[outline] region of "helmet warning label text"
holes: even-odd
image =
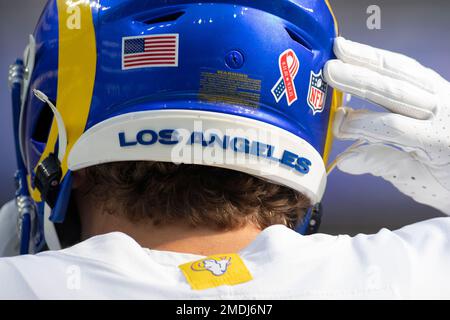
[[[223,103],[250,107],[255,108],[259,106],[261,90],[261,80],[253,79],[246,74],[219,70],[215,72],[210,72],[206,71],[201,73],[199,96],[199,100],[211,103]]]

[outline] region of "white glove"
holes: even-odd
[[[450,215],[450,83],[433,71],[421,65],[416,61],[400,54],[374,48],[337,37],[333,48],[338,59],[327,62],[324,71],[325,79],[334,88],[363,98],[384,107],[394,113],[382,113],[365,110],[355,110],[343,107],[338,109],[334,126],[334,133],[337,138],[348,140],[361,140],[366,143],[352,148],[337,158],[337,165],[340,170],[352,174],[362,174],[369,173],[391,182],[396,188],[416,201],[436,208]]]

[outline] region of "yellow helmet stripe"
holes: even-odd
[[[66,153],[61,165],[64,177],[68,169],[67,162],[68,154],[75,143],[84,131],[89,113],[93,93],[96,70],[97,57],[95,31],[90,1],[58,0],[59,38],[59,48],[57,96],[56,105],[64,121],[67,133],[68,143]],[[46,147],[39,162],[43,161],[55,148],[58,137],[58,129],[55,119],[52,124]],[[32,190],[32,196],[36,201],[40,201],[40,196],[38,190]]]
[[[336,109],[340,106],[342,105],[343,99],[343,93],[337,90],[334,90],[333,93],[331,107],[329,120],[326,139],[323,157],[324,163],[326,166],[328,163],[334,139],[332,129],[335,117]]]
[[[335,26],[336,37],[339,33],[339,27],[337,19],[331,6],[329,2],[329,0],[325,0],[325,2],[328,7],[330,12],[333,17],[334,22]]]
[[[334,90],[333,93],[330,114],[329,121],[323,158],[325,165],[328,165],[329,157],[331,152],[333,141],[333,137],[332,128],[334,121],[336,109],[342,104],[343,100],[343,93],[337,90]],[[324,0],[329,9],[334,21],[335,27],[336,37],[339,33],[339,28],[337,19],[328,0]]]

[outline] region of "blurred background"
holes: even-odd
[[[349,39],[389,50],[400,52],[415,58],[425,65],[441,73],[446,79],[450,79],[450,38],[448,34],[450,30],[450,1],[438,0],[421,1],[417,0],[330,0],[340,25],[341,35]],[[373,233],[384,227],[395,229],[415,222],[443,215],[437,211],[418,204],[400,193],[388,183],[369,175],[357,176],[349,176],[336,170],[330,177],[324,200],[324,217],[321,232],[335,234]],[[0,206],[14,197],[13,175],[15,170],[15,160],[10,103],[7,80],[8,67],[23,51],[28,41],[28,35],[32,32],[46,0],[16,0],[12,1],[0,0],[0,85],[0,144],[2,152],[0,163]],[[381,10],[381,30],[368,30],[366,22],[370,15],[366,12],[369,5],[378,5]],[[379,109],[358,99],[351,99],[349,106],[373,109]],[[345,149],[348,143],[336,142],[333,148],[333,158]]]

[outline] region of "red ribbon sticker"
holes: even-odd
[[[279,60],[279,68],[281,73],[281,77],[275,85],[272,90],[272,94],[273,94],[277,103],[279,102],[284,95],[286,95],[288,105],[290,106],[298,99],[294,81],[295,78],[298,73],[300,64],[298,59],[295,53],[292,49],[288,49],[280,55]]]

